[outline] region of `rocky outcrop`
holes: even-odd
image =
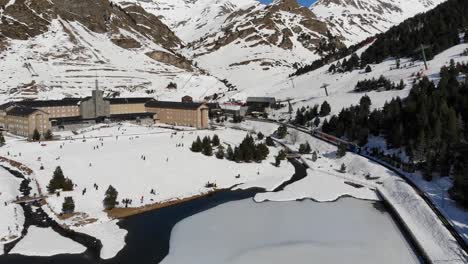
[[[172,65],[179,68],[189,71],[193,71],[192,65],[190,61],[183,57],[178,55],[176,55],[162,51],[154,51],[146,53],[146,55],[155,60],[166,64]]]
[[[121,6],[107,0],[36,0],[32,1],[22,0],[17,0],[11,5],[4,4],[5,8],[2,12],[0,27],[0,35],[7,38],[25,40],[43,33],[47,31],[51,20],[59,18],[68,21],[78,21],[92,31],[99,33],[120,34],[122,30],[132,32],[168,49],[174,49],[181,46],[181,41],[175,34],[154,15],[148,13],[141,7],[134,5]],[[121,44],[118,46],[133,48],[137,46],[136,40],[124,39],[113,42]]]
[[[192,49],[206,48],[210,52],[217,50],[234,42],[241,40],[248,42],[250,47],[262,45],[276,46],[286,50],[290,50],[294,48],[293,39],[300,43],[305,48],[313,52],[322,38],[326,37],[327,27],[326,23],[322,22],[315,16],[311,10],[298,4],[296,0],[279,0],[270,5],[257,5],[231,13],[227,18],[223,27],[222,34],[217,33],[206,36],[202,39],[189,44]]]

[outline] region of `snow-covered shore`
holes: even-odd
[[[56,221],[77,231],[92,235],[100,239],[104,246],[100,258],[112,258],[124,247],[126,232],[118,227],[103,210],[102,200],[109,184],[118,189],[118,202],[125,198],[133,200],[130,207],[141,207],[157,203],[162,203],[199,195],[214,190],[204,186],[209,182],[216,183],[217,188],[227,188],[236,185],[240,188],[259,187],[272,190],[294,174],[294,167],[286,162],[278,168],[272,165],[279,149],[271,148],[269,157],[263,163],[249,163],[241,164],[226,160],[220,160],[215,157],[208,157],[190,150],[191,143],[198,137],[218,135],[223,144],[239,144],[248,132],[227,128],[221,128],[215,131],[176,131],[155,126],[147,127],[124,124],[107,126],[100,125],[83,130],[77,136],[66,132],[62,135],[70,138],[66,140],[46,142],[40,144],[17,140],[7,140],[7,144],[0,149],[0,156],[5,156],[20,162],[31,168],[35,172],[30,177],[45,191],[56,167],[61,166],[65,176],[71,179],[76,185],[73,192],[61,192],[60,196],[53,195],[47,198],[47,205],[42,208]],[[64,220],[57,217],[61,210],[64,197],[74,198],[76,215]],[[39,170],[42,164],[45,170]]]
[[[300,133],[298,141],[293,145],[289,138],[284,141],[292,148],[297,148],[300,143],[307,141],[311,146],[313,151],[320,153],[319,159],[315,163],[307,156],[305,160],[311,169],[308,171],[309,175],[304,179],[286,187],[282,192],[274,193],[256,194],[255,201],[291,201],[299,199],[309,198],[319,201],[330,201],[341,196],[349,195],[356,198],[367,199],[378,198],[376,191],[388,202],[390,203],[406,225],[429,259],[435,263],[439,262],[464,263],[468,262],[468,257],[464,251],[425,201],[418,195],[416,191],[395,173],[376,163],[370,161],[353,153],[349,153],[343,158],[336,158],[336,147],[312,137],[304,133]],[[347,166],[347,173],[338,173],[341,163]],[[361,188],[354,188],[344,182],[352,182],[364,186]],[[370,176],[375,178],[366,178],[366,174]]]
[[[83,253],[87,248],[67,238],[61,236],[49,227],[50,228],[41,228],[34,226],[29,226],[27,235],[10,251],[10,254],[19,254],[29,256],[52,256],[60,254],[76,254]]]
[[[18,196],[21,196],[19,189],[21,179],[16,178],[12,175],[6,170],[0,166],[0,255],[4,254],[3,253],[3,245],[12,241],[20,237],[23,229],[24,219],[24,215],[22,207],[20,205],[10,202]]]

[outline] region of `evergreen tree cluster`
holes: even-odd
[[[293,120],[293,124],[302,126],[306,126],[307,125],[313,120],[319,116],[319,105],[314,105],[312,108],[308,107],[304,107],[297,109],[295,119]]]
[[[254,161],[256,162],[260,162],[264,160],[268,157],[269,153],[269,149],[265,143],[260,143],[256,144],[254,139],[251,135],[247,135],[243,140],[239,146],[235,146],[233,150],[230,145],[227,150],[226,158],[233,161],[238,162],[250,162]]]
[[[325,100],[320,107],[320,109],[319,110],[319,105],[315,105],[312,107],[304,107],[300,108],[296,111],[296,115],[294,121],[293,119],[293,124],[303,126],[310,126],[313,124],[317,127],[320,123],[320,117],[323,117],[329,115],[331,111],[331,107],[329,103]]]
[[[349,59],[344,58],[342,62],[339,61],[335,64],[333,64],[329,67],[328,72],[333,74],[336,73],[341,73],[348,72],[352,71],[356,69],[363,69],[368,65],[363,65],[359,56],[355,53],[353,53]]]
[[[406,57],[411,57],[417,59],[422,59],[421,44],[426,48],[425,53],[429,60],[439,53],[461,42],[468,43],[468,18],[466,15],[468,12],[468,1],[464,0],[448,0],[435,8],[427,12],[406,20],[388,31],[377,36],[369,38],[358,44],[348,47],[350,48],[343,47],[331,52],[322,58],[302,67],[300,67],[289,77],[298,76],[313,71],[325,65],[351,55],[361,48],[368,44],[372,43],[362,54],[360,60],[360,69],[369,64],[381,62],[389,57],[399,58]],[[342,63],[336,64],[329,69],[332,73],[334,67],[336,72],[346,71],[352,67],[342,67]],[[464,36],[462,40],[459,36]]]
[[[369,80],[367,79],[358,82],[355,87],[354,90],[356,92],[382,91],[397,90],[402,90],[406,87],[402,79],[398,85],[393,82],[392,82],[383,76],[381,76],[377,79],[373,78]]]
[[[286,125],[282,125],[274,132],[276,133],[274,133],[276,137],[280,139],[284,139],[288,133],[287,131],[287,127]]]
[[[358,141],[359,145],[366,145],[369,132],[369,115],[370,113],[371,99],[366,95],[361,98],[359,105],[344,109],[341,110],[337,117],[336,115],[331,116],[329,120],[325,119],[322,125],[322,131],[333,135],[340,138],[345,138],[351,141]]]
[[[61,189],[64,191],[72,191],[74,185],[71,179],[65,177],[62,170],[60,166],[57,166],[53,174],[53,176],[49,183],[47,187],[48,192],[52,194],[53,193],[57,190]]]
[[[194,152],[200,152],[207,156],[212,156],[213,154],[213,147],[219,146],[220,144],[220,140],[218,136],[214,135],[212,140],[209,136],[205,136],[202,141],[198,135],[197,139],[192,143],[191,150]]]
[[[418,50],[422,45],[428,45],[426,52],[426,56],[430,60],[437,54],[451,47],[460,43],[460,30],[465,30],[468,25],[468,1],[464,0],[450,0],[441,4],[432,10],[409,19],[397,26],[393,27],[385,33],[378,35],[376,40],[361,56],[362,64],[379,63],[389,57],[401,58],[402,57],[411,57],[421,59],[423,53]],[[465,33],[465,39],[467,38]]]
[[[311,151],[311,147],[309,143],[307,142],[303,144],[300,144],[299,151],[300,154],[309,154]]]
[[[437,85],[432,82],[426,77],[414,84],[407,98],[403,99],[395,98],[385,104],[382,109],[370,110],[371,100],[366,96],[362,97],[359,105],[342,110],[338,116],[332,116],[329,121],[325,120],[322,128],[324,132],[353,141],[357,141],[361,146],[366,144],[368,135],[383,136],[390,148],[402,148],[412,162],[418,164],[426,180],[431,180],[434,173],[438,173],[443,176],[450,175],[452,170],[455,181],[454,187],[451,192],[454,198],[468,202],[468,195],[461,195],[468,193],[468,164],[465,155],[460,155],[460,146],[465,142],[468,135],[468,80],[459,77],[468,73],[468,66],[464,64],[455,64],[452,59],[450,66],[442,68],[440,72],[440,80]]]
[[[331,50],[327,55],[309,64],[302,67],[298,67],[296,71],[290,75],[290,77],[297,76],[308,73],[308,72],[313,71],[324,66],[325,65],[350,55],[354,53],[359,49],[367,45],[373,41],[375,37],[371,37],[353,46],[347,47],[341,47],[335,50]]]

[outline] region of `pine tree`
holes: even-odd
[[[305,121],[304,115],[302,111],[301,112],[299,108],[296,113],[296,117],[295,118],[294,123],[298,125],[304,125]]]
[[[312,160],[313,162],[317,161],[318,157],[318,155],[316,151],[315,150],[312,154]]]
[[[275,159],[275,166],[278,167],[280,166],[281,162],[281,158],[278,156],[276,156]]]
[[[264,138],[263,132],[262,134],[260,131],[257,135],[257,139],[259,140],[263,140]]]
[[[45,139],[48,140],[52,140],[53,138],[53,134],[51,130],[49,130],[51,129],[47,130],[44,136]]]
[[[268,157],[269,153],[269,150],[266,144],[261,143],[256,146],[256,154],[257,152],[256,159],[258,161],[264,160]]]
[[[107,210],[113,209],[118,204],[117,201],[118,193],[116,189],[111,185],[110,185],[107,190],[105,194],[105,197],[103,201],[104,208]]]
[[[49,183],[49,184],[47,187],[48,192],[52,194],[53,193],[57,190],[60,189],[62,189],[65,183],[65,178],[63,174],[62,170],[60,166],[57,166],[53,174],[53,176]]]
[[[75,208],[75,206],[74,201],[72,197],[65,197],[62,206],[62,212],[65,214],[70,214],[74,212]]]
[[[305,146],[306,144],[305,149],[306,153],[310,153],[311,151],[311,147],[308,141],[307,143],[306,141]]]
[[[320,109],[319,115],[322,117],[329,115],[331,111],[331,107],[327,101],[324,101],[321,106]]]
[[[221,146],[219,146],[217,151],[215,155],[216,155],[216,158],[220,159],[224,159],[225,154],[224,152],[224,148],[221,144]]]
[[[284,139],[286,137],[287,133],[287,127],[285,125],[281,125],[277,130],[276,132],[276,136],[280,139]]]
[[[240,151],[239,147],[235,147],[234,150],[234,161],[237,162],[241,162],[244,158],[241,151]]]
[[[213,150],[211,145],[208,139],[208,141],[203,140],[203,142],[202,153],[207,156],[212,156],[213,154]]]
[[[38,130],[36,129],[35,128],[33,134],[32,139],[35,141],[39,141],[41,137],[41,136]]]
[[[220,144],[220,140],[218,136],[218,135],[215,134],[212,139],[211,142],[213,147],[214,146],[218,146]]]
[[[67,178],[66,177],[63,183],[62,190],[65,191],[73,191],[73,187],[74,185],[71,179]]]
[[[347,172],[346,171],[346,165],[343,163],[342,163],[340,168],[340,172],[343,173]]]
[[[5,144],[5,139],[2,132],[0,132],[0,146],[6,145]]]
[[[203,145],[202,144],[202,140],[201,142],[199,135],[197,138],[192,144],[191,150],[194,152],[201,152],[202,150]]]
[[[308,142],[307,142],[303,144],[300,144],[299,151],[300,154],[307,154],[311,152],[311,148]]]
[[[269,135],[266,139],[265,144],[266,142],[267,146],[274,147],[275,145],[274,141],[273,140]]]
[[[368,73],[372,72],[372,69],[370,65],[367,65],[366,69],[365,67],[365,72]]]
[[[346,154],[347,149],[347,145],[344,143],[340,143],[338,146],[337,152],[336,155],[337,158],[341,158],[345,156]]]
[[[281,160],[285,160],[287,156],[286,152],[284,150],[280,150],[278,153],[278,156],[277,157]]]
[[[317,117],[315,118],[313,123],[315,127],[318,127],[320,124],[320,119],[321,118]]]
[[[231,146],[232,145],[228,145],[227,151],[226,154],[226,158],[229,160],[234,160],[234,152]]]

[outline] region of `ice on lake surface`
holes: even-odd
[[[307,263],[419,263],[418,259],[389,214],[379,209],[381,205],[368,201],[346,198],[332,203],[319,203],[311,201],[275,202],[256,203],[249,199],[226,203],[183,220],[176,225],[172,231],[170,243],[170,254],[163,260],[163,264],[184,263],[203,263],[207,264],[232,263],[247,263],[264,264],[286,263],[290,264]]]

